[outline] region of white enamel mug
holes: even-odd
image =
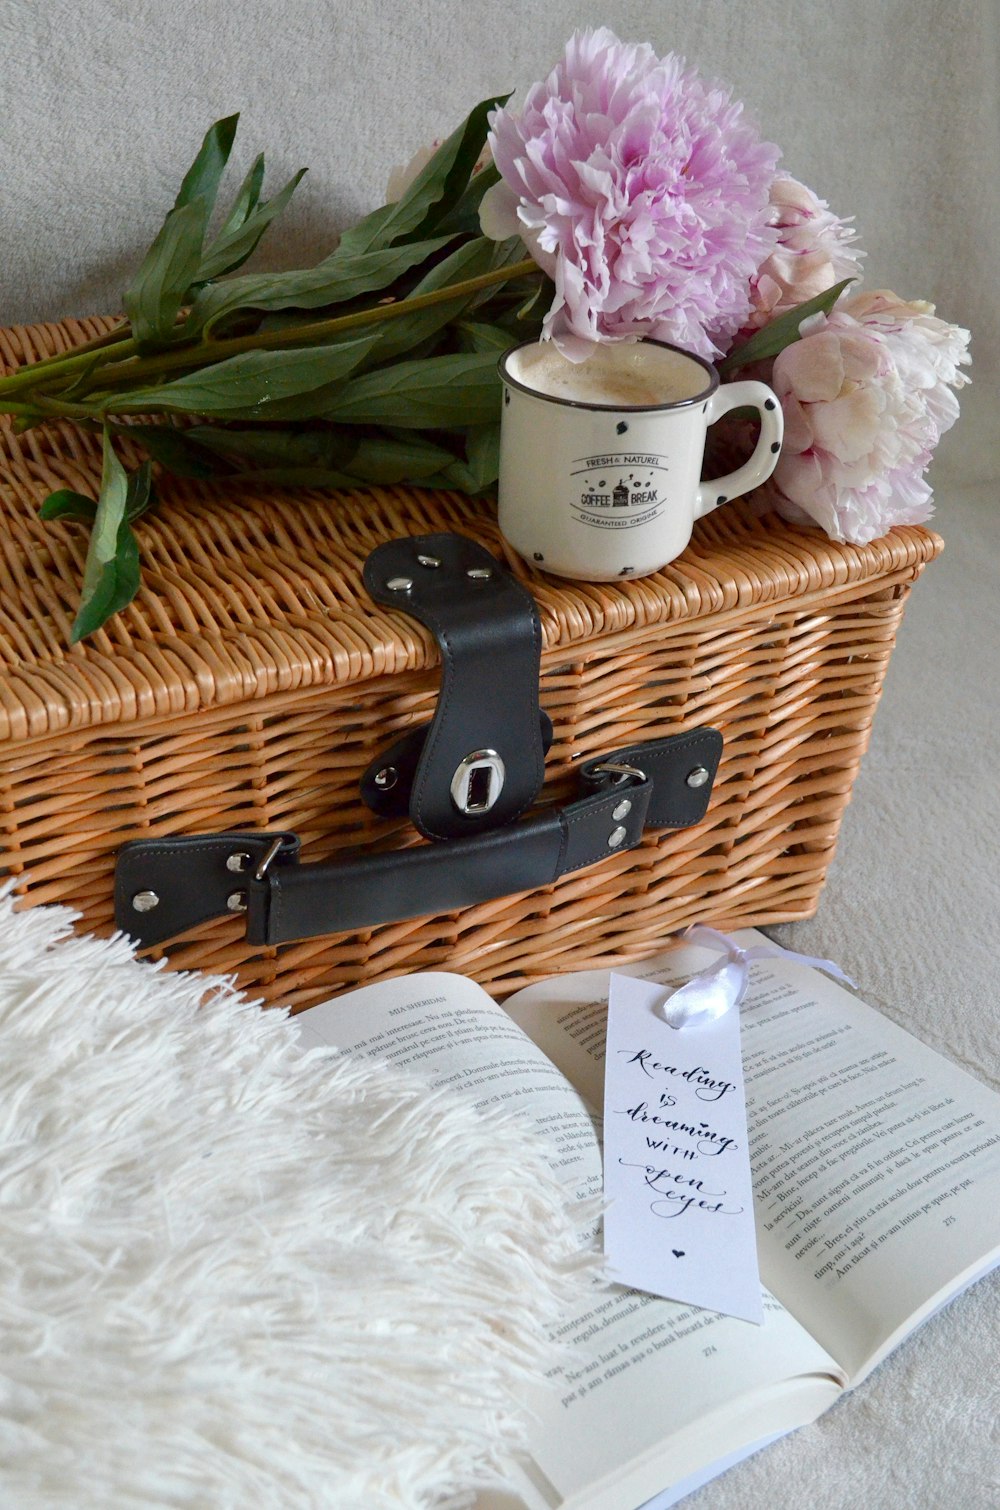
[[[504,537],[526,560],[555,575],[594,581],[648,575],[675,559],[686,548],[696,519],[767,480],[776,465],[783,435],[783,414],[775,394],[761,381],[741,381],[722,385],[710,363],[658,340],[602,345],[582,364],[569,363],[549,342],[530,342],[506,352],[498,364],[504,388],[499,473],[499,526]],[[758,410],[761,432],[750,461],[724,477],[700,480],[708,426],[733,409],[745,406]]]

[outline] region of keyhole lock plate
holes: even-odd
[[[468,815],[475,815],[490,811],[495,804],[503,787],[506,773],[503,760],[497,751],[490,749],[481,749],[472,752],[461,761],[455,771],[450,788],[452,799],[458,811]]]

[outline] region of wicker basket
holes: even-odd
[[[352,495],[244,493],[228,498],[209,485],[169,483],[169,507],[139,525],[145,579],[138,601],[82,646],[67,649],[85,549],[82,530],[39,523],[36,506],[55,486],[93,492],[101,472],[98,442],[55,424],[17,437],[6,427],[0,438],[0,875],[14,876],[24,901],[71,903],[89,930],[111,930],[114,854],[128,838],[252,827],[296,830],[307,859],[328,858],[346,845],[423,843],[408,825],[375,819],[357,797],[360,772],[395,733],[432,715],[439,678],[435,642],[410,619],[372,605],[360,581],[361,562],[389,536],[455,529],[504,554],[490,508],[455,495],[391,488]],[[344,987],[417,968],[458,969],[500,995],[556,969],[593,967],[654,952],[670,932],[698,919],[731,925],[798,919],[814,913],[871,724],[909,587],[941,544],[923,528],[900,529],[867,547],[843,546],[737,503],[701,521],[684,556],[656,576],[618,586],[560,583],[507,558],[538,599],[544,630],[542,702],[555,724],[545,797],[566,799],[575,762],[618,746],[709,723],[723,731],[724,754],[707,817],[694,828],[648,836],[642,846],[539,890],[440,916],[253,952],[236,918],[207,925],[168,949],[173,966],[231,972],[266,1000],[304,1007]],[[8,367],[101,333],[107,323],[95,321],[0,332],[0,355]]]

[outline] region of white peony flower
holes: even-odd
[[[935,317],[933,306],[921,301],[908,302],[885,290],[844,298],[829,315],[817,315],[805,324],[802,337],[775,358],[771,380],[786,415],[783,450],[769,488],[778,510],[793,521],[819,523],[831,537],[862,544],[884,534],[895,525],[923,522],[932,514],[932,492],[923,475],[940,436],[954,423],[960,409],[954,392],[970,380],[959,368],[968,361],[969,332]]]

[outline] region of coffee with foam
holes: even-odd
[[[508,369],[511,377],[540,395],[570,403],[615,408],[659,406],[692,400],[711,388],[710,378],[702,366],[684,354],[660,344],[638,342],[599,345],[583,362],[572,363],[550,343],[541,343],[514,353]]]

